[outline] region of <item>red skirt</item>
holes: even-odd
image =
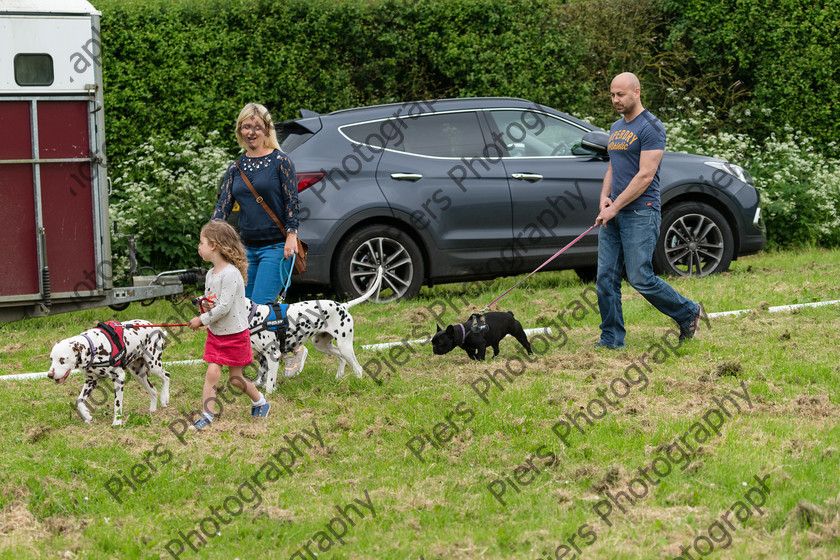
[[[250,341],[250,331],[247,329],[239,333],[227,335],[215,335],[208,329],[203,360],[209,363],[237,367],[243,367],[249,365],[253,360],[253,356]]]

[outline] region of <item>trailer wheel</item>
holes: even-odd
[[[107,306],[111,309],[115,311],[122,311],[128,308],[129,307],[131,302],[125,302],[127,303],[118,304],[114,304]]]
[[[156,276],[157,274],[156,270],[150,266],[144,266],[137,269],[136,273],[139,275],[150,276]],[[152,298],[148,299],[142,300],[140,302],[141,306],[146,307],[150,305],[154,302],[156,298]],[[148,274],[142,274],[144,273],[150,273]]]

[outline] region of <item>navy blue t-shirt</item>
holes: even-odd
[[[269,154],[261,157],[249,157],[244,155],[239,158],[240,166],[256,191],[264,200],[287,229],[298,230],[298,196],[295,170],[291,159],[281,151],[276,149]],[[239,169],[233,163],[228,166],[222,186],[218,203],[212,215],[212,219],[228,219],[235,202],[239,202],[240,210],[238,226],[243,244],[253,247],[260,247],[283,242],[285,238],[275,223],[257,201],[242,179]]]
[[[608,148],[612,171],[612,180],[610,198],[614,201],[626,188],[638,172],[641,152],[651,150],[665,150],[666,135],[662,122],[646,109],[629,123],[622,117],[611,126]],[[641,195],[623,208],[629,209],[639,209],[652,208],[661,211],[659,184],[659,166],[649,186]]]

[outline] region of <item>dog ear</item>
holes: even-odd
[[[440,326],[439,324],[436,324],[437,329],[435,333],[440,332],[443,330]]]
[[[453,325],[448,325],[446,329],[446,333],[451,336],[454,336],[454,332],[455,333]]]

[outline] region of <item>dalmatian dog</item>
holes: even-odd
[[[346,364],[350,364],[357,378],[363,378],[363,370],[356,357],[353,349],[354,325],[353,319],[348,310],[352,307],[370,299],[380,288],[384,269],[380,265],[375,279],[366,293],[348,303],[340,303],[330,300],[312,300],[290,304],[287,309],[288,326],[283,347],[279,347],[277,335],[274,331],[260,330],[270,312],[269,305],[258,305],[251,302],[249,312],[253,314],[249,324],[251,332],[251,346],[256,360],[259,364],[259,369],[255,384],[265,387],[265,393],[270,394],[276,390],[277,373],[283,352],[288,354],[311,338],[314,347],[322,353],[336,356],[340,359],[335,379],[343,378]]]
[[[156,412],[158,393],[149,380],[149,373],[159,377],[163,383],[160,398],[161,406],[166,407],[169,400],[170,374],[163,368],[162,353],[166,339],[165,331],[156,327],[129,328],[133,325],[152,325],[148,321],[132,320],[123,323],[125,354],[121,361],[122,367],[111,364],[112,344],[105,332],[98,328],[88,330],[78,335],[62,340],[54,345],[50,354],[51,364],[47,377],[55,380],[57,384],[63,383],[73,369],[83,369],[86,378],[76,404],[79,415],[87,424],[93,418],[85,403],[101,378],[107,378],[112,381],[115,398],[113,426],[121,426],[123,418],[123,389],[126,379],[125,369],[129,370],[150,396],[150,412]]]

